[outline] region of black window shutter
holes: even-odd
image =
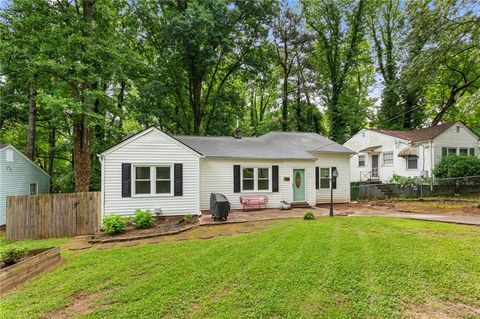
[[[175,163],[174,166],[174,196],[183,196],[183,164],[181,163]]]
[[[234,165],[233,168],[233,183],[234,183],[233,187],[234,193],[239,193],[240,191],[240,165]]]
[[[131,164],[129,163],[122,163],[122,181],[121,179],[122,187],[122,197],[131,197]]]
[[[272,168],[272,192],[279,192],[279,166],[277,165],[273,165]]]
[[[337,188],[337,180],[336,178],[332,178],[332,188],[335,189]],[[332,167],[331,169],[331,173],[332,175],[330,176],[333,176],[333,171],[337,170],[336,169],[336,167]]]
[[[315,167],[315,188],[318,189],[319,189],[319,181],[320,183],[319,176],[319,167]]]
[[[442,147],[442,157],[448,156],[447,155],[447,148],[446,147]]]

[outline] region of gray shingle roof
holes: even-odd
[[[178,140],[207,157],[242,158],[269,159],[304,159],[313,160],[317,158],[311,152],[353,154],[353,151],[332,141],[325,137],[315,133],[293,132],[271,132],[259,137],[247,137],[239,139],[231,137],[186,136],[173,136]]]
[[[0,149],[1,149],[10,145],[11,144],[0,144]]]

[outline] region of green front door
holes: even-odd
[[[305,196],[305,170],[303,169],[294,169],[293,172],[293,201],[297,202],[304,201],[305,201],[306,197]]]

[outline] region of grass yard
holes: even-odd
[[[119,248],[62,253],[67,262],[54,270],[41,275],[0,301],[0,318],[15,318],[70,317],[61,313],[61,309],[68,314],[81,314],[89,318],[353,318],[400,318],[434,314],[439,310],[452,317],[475,318],[480,317],[480,227],[476,227],[375,217],[338,217],[330,219],[282,221],[262,231],[214,239],[164,243],[127,248]]]

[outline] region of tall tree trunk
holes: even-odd
[[[29,86],[29,101],[28,124],[27,147],[27,157],[32,160],[34,160],[34,156],[36,133],[37,106],[36,100],[37,98],[36,82],[37,74],[34,74],[31,79]]]
[[[287,123],[288,117],[288,73],[286,69],[284,72],[283,86],[282,111],[282,131],[287,131],[288,129],[288,121]]]
[[[202,87],[202,80],[200,79],[194,79],[193,84],[193,91],[192,106],[194,118],[194,135],[200,135],[200,131],[202,119],[202,105],[201,101]]]
[[[302,115],[301,112],[302,111],[301,106],[301,98],[300,83],[300,79],[298,75],[297,78],[297,91],[296,111],[296,115],[297,129],[299,132],[303,131]]]
[[[81,86],[81,93],[79,97],[82,103],[83,111],[79,114],[75,114],[73,117],[73,155],[75,182],[75,191],[80,192],[87,192],[89,189],[89,185],[92,163],[91,159],[92,149],[92,129],[89,125],[89,114],[92,109],[92,103],[91,99],[88,95],[88,91],[92,90],[93,86],[89,79],[88,74],[84,74],[84,80]],[[88,38],[92,36],[93,18],[93,9],[95,1],[93,0],[84,0],[83,5],[83,18],[87,24],[86,27],[85,37]]]
[[[54,173],[54,162],[56,150],[56,128],[52,126],[50,130],[49,141],[49,148],[48,167],[48,171],[47,169],[48,174],[52,177]],[[50,183],[50,192],[53,192],[53,185],[54,184]]]

